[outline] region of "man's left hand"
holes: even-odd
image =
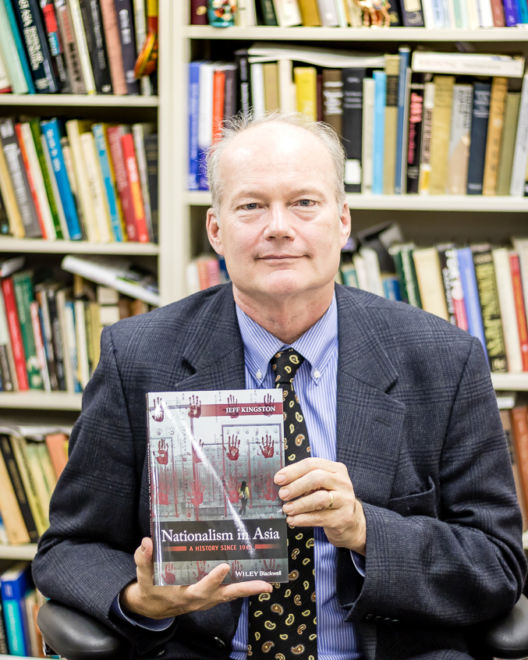
[[[355,495],[354,489],[345,464],[324,459],[310,457],[287,466],[278,471],[275,476],[275,483],[280,486],[279,495],[284,502],[283,509],[287,517],[287,523],[294,527],[303,527],[318,526],[323,527],[328,540],[337,547],[344,547],[364,555],[366,547],[366,522],[362,505]]]

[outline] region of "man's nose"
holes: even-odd
[[[266,229],[268,235],[273,236],[291,236],[293,231],[290,214],[287,208],[281,204],[272,204],[269,208],[268,221]]]

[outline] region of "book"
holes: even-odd
[[[54,5],[59,31],[61,44],[63,49],[70,90],[73,94],[86,94],[86,89],[81,64],[80,55],[75,36],[72,18],[67,0],[54,0]]]
[[[361,193],[362,175],[362,147],[363,137],[362,133],[363,117],[363,90],[366,73],[366,68],[344,68],[342,72],[343,88],[343,105],[342,140],[346,156],[345,171],[345,191],[353,193]]]
[[[513,157],[519,112],[520,98],[520,92],[513,91],[509,91],[506,97],[504,115],[504,124],[501,143],[499,161],[497,188],[497,195],[509,195],[513,161]]]
[[[68,119],[65,123],[66,130],[72,157],[72,176],[69,181],[75,180],[74,188],[76,192],[76,198],[78,201],[77,209],[79,213],[84,232],[89,241],[97,242],[97,231],[95,221],[96,220],[93,200],[90,188],[87,168],[83,149],[81,141],[81,134],[91,130],[91,123],[85,120],[75,119]]]
[[[114,175],[122,214],[125,227],[127,240],[137,241],[137,233],[132,195],[127,174],[127,170],[122,147],[121,138],[124,132],[124,127],[121,125],[108,125],[106,129],[106,133],[110,155],[110,159],[113,166]]]
[[[368,194],[372,192],[373,157],[374,117],[375,91],[375,82],[373,78],[363,78],[362,136],[361,163],[361,194]]]
[[[518,119],[517,124],[517,129],[514,147],[510,187],[510,195],[519,197],[523,196],[524,190],[525,174],[528,152],[528,73],[523,78]]]
[[[383,162],[383,194],[393,194],[395,181],[397,128],[398,120],[398,91],[400,56],[399,54],[385,54],[385,78],[386,82],[385,97],[385,114]]]
[[[9,543],[15,545],[29,543],[30,539],[21,510],[16,495],[15,490],[11,482],[4,458],[0,450],[0,481],[3,485],[0,489],[0,513],[7,537]]]
[[[489,116],[491,86],[491,82],[477,81],[473,85],[473,100],[472,111],[470,144],[467,179],[467,194],[482,194],[486,147]]]
[[[68,9],[69,9],[75,42],[76,43],[84,86],[87,94],[95,94],[97,90],[96,88],[93,67],[92,69],[91,55],[87,38],[87,31],[85,23],[83,21],[83,16],[81,11],[80,0],[67,0]]]
[[[492,250],[495,271],[499,302],[503,328],[505,347],[507,359],[508,371],[512,373],[517,373],[522,371],[522,360],[514,297],[508,248],[504,247],[497,247]]]
[[[16,376],[19,391],[24,391],[29,389],[28,373],[26,367],[26,360],[20,324],[18,314],[14,286],[12,276],[8,276],[1,279],[0,283],[5,309]]]
[[[60,89],[61,93],[71,93],[71,87],[67,72],[63,49],[60,37],[55,6],[53,0],[40,0],[40,6],[45,29],[52,59],[52,65],[59,81]]]
[[[10,0],[0,0],[0,55],[5,66],[12,89],[13,93],[18,94],[22,94],[34,92],[34,88],[26,57],[17,27]]]
[[[505,114],[505,106],[507,91],[507,78],[498,76],[493,78],[491,86],[489,114],[482,188],[482,195],[497,195],[498,172],[500,153]]]
[[[139,85],[138,81],[135,77],[134,68],[137,58],[137,53],[134,32],[134,20],[131,0],[114,0],[121,48],[120,53],[123,64],[123,69],[126,88],[126,93],[130,95],[135,95],[139,94]]]
[[[425,247],[423,248],[415,248],[412,253],[419,290],[422,309],[438,316],[448,321],[448,314],[438,251],[435,247]]]
[[[420,50],[415,50],[412,55],[411,64],[412,70],[416,72],[426,72],[440,74],[481,76],[502,76],[510,78],[522,78],[524,73],[525,58],[521,56],[516,56],[476,53],[462,52],[440,52]]]
[[[102,123],[97,123],[92,126],[99,167],[102,178],[110,222],[112,240],[119,242],[124,241],[123,230],[123,220],[115,183],[114,169],[109,154],[109,149],[106,136],[107,126]]]
[[[412,74],[410,85],[409,87],[407,139],[406,162],[405,170],[406,176],[405,192],[409,193],[418,193],[419,172],[424,108],[425,74]]]
[[[421,145],[420,149],[418,173],[418,194],[429,194],[430,188],[432,125],[435,99],[435,84],[432,80],[424,83],[424,95],[423,100]]]
[[[464,296],[464,300],[468,322],[468,330],[471,335],[479,339],[487,357],[487,350],[482,319],[479,297],[472,252],[469,246],[456,249],[461,281]]]
[[[447,163],[446,193],[459,195],[466,194],[470,139],[473,89],[472,85],[463,83],[455,83],[453,90],[453,101]]]
[[[93,214],[90,218],[87,223],[90,227],[89,234],[90,232],[93,241],[107,243],[113,239],[108,201],[107,198],[94,135],[91,130],[82,132],[79,136],[85,171],[88,180],[86,180],[93,210]]]
[[[281,27],[290,27],[300,25],[302,24],[301,14],[296,0],[273,0],[274,9],[278,24]]]
[[[43,390],[43,384],[36,347],[31,318],[30,305],[34,299],[33,280],[33,273],[29,270],[23,270],[13,274],[12,279],[14,290],[17,310],[24,350],[29,389]]]
[[[5,209],[10,234],[17,238],[24,238],[25,232],[22,217],[17,202],[15,190],[10,176],[7,161],[3,149],[0,144],[0,196]]]
[[[396,147],[395,168],[394,191],[397,194],[402,194],[406,192],[406,176],[407,156],[409,116],[409,93],[411,77],[410,62],[410,48],[401,46],[399,49],[399,67],[398,90],[398,106],[396,132]]]
[[[123,60],[121,54],[121,44],[120,29],[114,0],[100,0],[100,6],[107,53],[109,63],[112,87],[113,94],[122,95],[127,94],[127,84],[125,78],[125,74]]]
[[[401,0],[402,19],[404,27],[424,27],[425,25],[422,4],[422,0]]]
[[[45,434],[45,442],[56,478],[58,480],[67,463],[68,455],[68,442],[69,438],[67,433],[60,431],[49,433]]]
[[[137,158],[133,135],[130,129],[124,127],[120,138],[127,179],[132,201],[132,207],[134,215],[134,223],[136,230],[136,234],[134,239],[129,236],[129,240],[135,240],[139,242],[149,242],[150,239],[147,225],[147,221],[144,204]]]
[[[317,73],[315,67],[311,66],[298,66],[294,68],[294,79],[296,90],[296,102],[297,112],[310,120],[317,121]],[[253,94],[254,104],[254,109],[256,106],[256,101],[255,94]],[[256,80],[252,71],[252,81]],[[266,107],[263,107],[264,112]]]
[[[374,105],[373,141],[372,178],[372,194],[383,194],[384,190],[384,169],[385,147],[385,114],[386,92],[386,75],[385,71],[375,70],[373,76],[375,82]]]
[[[17,562],[0,574],[0,590],[9,650],[12,655],[27,656],[31,653],[29,633],[29,626],[26,615],[24,601],[26,594],[32,587],[30,568],[29,562]]]
[[[286,542],[287,528],[273,478],[284,462],[283,436],[282,393],[275,389],[189,392],[148,392],[147,397],[147,425],[152,535],[154,546],[154,583],[160,585],[194,583],[219,563],[224,561],[232,565],[226,581],[237,582],[252,579],[261,579],[272,582],[285,582],[289,578]],[[248,504],[240,503],[239,488],[248,487]]]
[[[522,371],[528,371],[528,331],[526,311],[524,304],[522,280],[521,275],[519,255],[515,251],[510,251],[509,256],[510,269],[517,324],[521,354]]]
[[[330,68],[324,68],[322,75],[322,90],[323,112],[323,120],[334,128],[335,132],[340,136],[342,135],[343,107],[343,82],[341,70]]]
[[[523,502],[525,507],[525,511],[528,511],[528,406],[524,405],[516,405],[511,410],[512,439],[515,456],[517,464]]]
[[[96,92],[100,94],[112,94],[112,86],[110,68],[104,34],[100,4],[95,0],[79,0],[79,6],[85,31],[86,42],[90,59],[92,73]]]
[[[440,195],[445,193],[448,174],[449,148],[453,95],[455,76],[440,75],[434,77],[433,82],[435,86],[431,132],[429,193],[433,195]]]
[[[112,287],[124,294],[144,301],[153,305],[160,305],[160,300],[157,285],[153,276],[149,273],[135,266],[127,258],[95,256],[65,255],[61,263],[61,268],[69,272],[77,274],[97,283]]]
[[[514,444],[512,416],[512,407],[504,407],[499,406],[500,410],[500,415],[507,443],[510,457],[518,502],[521,510],[523,523],[523,530],[527,530],[528,522],[527,510],[528,502],[525,498],[520,471],[520,467],[519,462]]]

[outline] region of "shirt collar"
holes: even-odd
[[[334,294],[331,304],[323,316],[296,341],[291,346],[297,350],[310,365],[311,377],[317,383],[332,356],[337,353],[337,306]],[[237,317],[245,352],[245,364],[255,381],[261,384],[267,373],[271,358],[286,345],[252,319],[236,304]]]

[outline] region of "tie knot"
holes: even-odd
[[[275,384],[291,384],[298,369],[305,359],[293,348],[289,348],[276,354],[275,354],[271,361],[272,368],[275,373]]]

